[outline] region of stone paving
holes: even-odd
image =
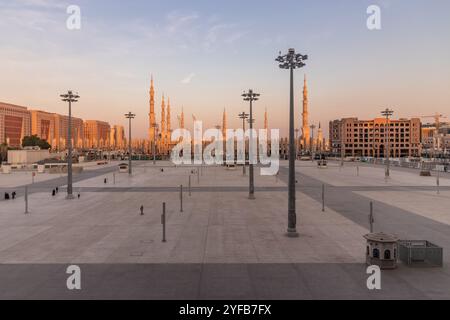
[[[254,283],[243,298],[258,298],[265,297],[255,287],[253,275],[248,275],[248,268],[267,265],[262,272],[272,274],[273,279],[266,275],[263,282],[274,287],[275,298],[283,298],[282,290],[274,283],[279,279],[286,282],[293,271],[285,270],[284,265],[292,265],[297,272],[292,276],[308,288],[296,285],[286,298],[437,298],[450,298],[450,273],[448,263],[441,269],[411,269],[402,265],[398,270],[383,273],[389,292],[384,295],[371,295],[367,293],[364,263],[365,242],[362,236],[368,232],[368,209],[370,200],[375,204],[375,230],[393,233],[404,239],[427,239],[444,247],[445,256],[450,256],[450,180],[448,175],[442,175],[440,193],[435,189],[436,177],[419,177],[419,172],[392,169],[391,178],[385,181],[383,168],[360,166],[358,176],[355,164],[345,164],[344,169],[331,162],[329,169],[318,169],[312,162],[297,163],[297,206],[300,237],[292,240],[284,236],[287,222],[287,163],[283,161],[279,177],[265,177],[255,174],[257,200],[247,200],[248,177],[243,177],[242,168],[233,171],[220,167],[201,168],[200,175],[190,173],[199,168],[175,167],[167,163],[158,163],[156,168],[149,162],[136,163],[133,177],[118,173],[114,166],[89,170],[76,178],[75,193],[80,192],[81,200],[66,201],[64,193],[64,177],[35,183],[30,192],[29,201],[30,214],[24,215],[24,199],[21,197],[13,201],[0,201],[0,267],[27,266],[38,268],[44,276],[47,265],[84,264],[114,269],[115,264],[148,266],[162,264],[175,266],[165,276],[172,276],[179,266],[202,270],[208,265],[225,273],[217,285],[229,283],[245,285],[246,281]],[[132,287],[140,280],[138,273],[128,283],[131,298],[134,292],[143,298],[209,298],[242,298],[239,293],[217,295],[217,289],[206,283],[207,289],[178,295],[172,291],[157,295],[144,289],[133,291]],[[162,244],[161,210],[163,201],[167,204],[167,242]],[[49,189],[57,183],[62,187],[57,197],[50,197]],[[182,183],[185,187],[183,200],[184,212],[180,212],[179,187]],[[323,183],[326,187],[326,210],[322,213],[321,192]],[[108,291],[103,287],[99,292],[89,293],[96,298],[107,296]],[[335,282],[335,294],[331,294],[323,281]],[[50,290],[36,296],[45,298],[52,297],[59,291]],[[236,275],[233,270],[244,267],[249,278]],[[205,281],[193,271],[191,281]],[[192,195],[187,190],[189,175],[191,175]],[[0,282],[13,286],[12,281],[0,278]],[[138,210],[141,204],[145,207],[143,217]],[[22,296],[17,292],[7,293],[13,296]],[[318,270],[323,269],[325,273],[315,272],[314,264]]]

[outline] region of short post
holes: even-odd
[[[188,186],[189,196],[192,196],[191,189],[191,175],[189,175],[189,182]]]
[[[200,168],[197,168],[197,176],[198,184],[200,184]]]
[[[438,169],[437,174],[436,182],[437,186],[437,193],[439,196],[440,192],[440,172]]]
[[[162,214],[161,221],[163,228],[163,235],[162,242],[165,243],[166,241],[166,203],[163,203],[163,212]]]
[[[370,202],[370,212],[369,219],[370,229],[370,233],[373,233],[374,229],[373,231],[373,225],[375,221],[374,220],[373,203],[374,202]]]
[[[181,185],[180,188],[180,212],[183,212],[183,185]]]
[[[359,178],[360,174],[360,169],[358,164],[357,166],[357,175]]]
[[[26,185],[25,190],[25,214],[28,214],[29,213],[28,208],[28,188]]]
[[[116,175],[117,174],[113,173],[113,183],[115,186],[116,182]]]
[[[325,184],[323,184],[322,187],[322,212],[325,212]]]

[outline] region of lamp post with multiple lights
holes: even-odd
[[[244,112],[243,112],[239,114],[239,118],[242,119],[243,123],[244,143],[244,157],[243,172],[244,177],[246,174],[246,141],[245,136],[246,128],[245,123],[248,118],[249,118],[249,114],[247,114]]]
[[[132,175],[132,134],[131,125],[132,119],[133,119],[137,116],[131,112],[128,113],[124,115],[129,121],[129,175]]]
[[[61,94],[62,101],[69,103],[69,108],[68,131],[68,174],[67,195],[66,199],[74,199],[73,192],[73,183],[72,179],[73,175],[72,170],[72,161],[73,163],[72,154],[72,127],[71,104],[77,102],[80,97],[78,94],[74,94],[70,89],[66,94]]]
[[[297,229],[296,202],[296,188],[295,165],[295,145],[294,141],[295,137],[294,132],[295,128],[294,97],[294,69],[301,68],[305,66],[304,60],[308,60],[308,56],[296,53],[294,48],[290,48],[287,54],[278,56],[276,60],[278,62],[281,69],[290,69],[290,115],[289,138],[289,188],[288,211],[288,228],[287,237],[298,237]]]
[[[151,126],[153,129],[153,144],[152,148],[153,158],[153,165],[156,165],[156,138],[158,130],[158,124],[156,123],[152,123]]]
[[[386,160],[386,164],[385,177],[386,179],[390,177],[390,128],[389,121],[390,123],[390,118],[394,113],[394,111],[388,108],[387,108],[380,113],[386,118],[385,133],[385,146],[387,155]]]
[[[250,128],[249,151],[249,200],[255,200],[254,174],[254,170],[253,159],[255,155],[253,153],[253,126],[254,122],[253,115],[253,101],[259,101],[260,94],[256,93],[251,89],[249,89],[248,92],[244,92],[242,95],[244,101],[248,101],[250,105],[250,116],[249,120]]]
[[[315,150],[314,147],[314,132],[316,128],[315,124],[310,126],[311,131],[311,135],[310,148],[311,157],[313,158],[313,154]]]

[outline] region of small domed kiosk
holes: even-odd
[[[373,233],[363,236],[367,241],[367,249],[366,256],[368,265],[376,265],[383,269],[397,269],[398,243],[398,238],[392,235],[387,234],[383,233]]]

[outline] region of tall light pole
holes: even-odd
[[[310,126],[311,131],[311,135],[310,148],[311,157],[313,156],[314,146],[314,132],[316,128],[315,124]]]
[[[132,119],[134,119],[136,115],[131,112],[128,113],[124,115],[129,121],[129,175],[132,175],[132,138],[132,134],[131,125]]]
[[[153,158],[153,165],[156,165],[156,138],[158,130],[158,124],[156,123],[152,123],[151,126],[153,129],[153,144],[152,148]]]
[[[73,184],[72,177],[73,179],[72,166],[72,161],[73,163],[72,154],[72,127],[71,104],[77,102],[80,97],[78,94],[74,94],[70,89],[66,94],[61,94],[62,101],[69,103],[69,108],[68,131],[68,178],[67,191],[67,195],[66,199],[70,200],[74,199],[73,192]]]
[[[246,141],[245,136],[246,128],[245,123],[248,118],[249,118],[249,114],[247,114],[244,112],[243,112],[239,114],[239,118],[242,119],[243,123],[244,141],[244,158],[243,173],[244,177],[246,174]]]
[[[394,111],[388,108],[385,109],[385,110],[380,113],[385,117],[386,117],[385,136],[385,147],[387,150],[387,158],[385,176],[387,178],[389,178],[390,174],[390,124],[389,119],[394,113]]]
[[[299,150],[299,140],[298,140],[300,129],[296,128],[298,129],[295,129],[296,136],[295,143],[296,161],[298,156]]]
[[[249,89],[248,92],[244,92],[242,95],[244,101],[248,101],[250,105],[250,116],[249,120],[250,129],[249,152],[249,200],[255,200],[254,173],[253,154],[253,126],[254,122],[253,115],[253,101],[258,101],[260,96],[258,93],[254,93],[252,89]]]
[[[290,115],[289,138],[289,185],[288,208],[288,228],[287,237],[297,237],[300,235],[297,233],[296,198],[295,155],[294,132],[295,121],[294,106],[294,69],[301,68],[305,66],[304,60],[308,59],[308,55],[297,54],[293,48],[291,48],[286,55],[279,55],[276,60],[278,62],[281,69],[290,69]]]

